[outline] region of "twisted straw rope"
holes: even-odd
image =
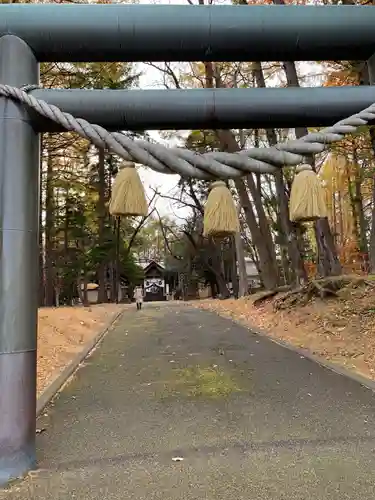
[[[0,96],[6,97],[22,103],[31,108],[41,115],[55,122],[68,131],[74,131],[97,146],[108,150],[118,155],[124,159],[145,165],[160,173],[173,174],[202,179],[220,178],[224,179],[240,177],[250,172],[273,173],[280,167],[297,165],[302,162],[304,156],[323,152],[332,143],[342,140],[346,134],[353,133],[360,127],[375,119],[375,104],[316,133],[310,133],[300,139],[290,140],[272,147],[264,148],[254,148],[233,153],[217,152],[200,154],[184,148],[171,148],[141,140],[133,140],[122,133],[116,132],[111,133],[99,125],[91,124],[83,119],[74,117],[70,114],[62,111],[58,108],[34,97],[28,93],[38,87],[26,86],[22,89],[0,84]]]

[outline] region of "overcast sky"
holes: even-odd
[[[170,195],[174,191],[179,180],[179,176],[175,175],[161,174],[149,168],[141,168],[140,175],[146,189],[148,196],[152,196],[154,191],[152,190],[157,189],[160,193]],[[144,64],[140,65],[143,74],[140,80],[140,86],[142,89],[153,88],[163,88],[161,75],[158,71]],[[171,202],[165,199],[159,198],[156,206],[161,215],[174,215],[177,217],[185,217],[189,212],[189,210],[180,208]],[[149,135],[155,140],[167,146],[172,146],[180,144],[177,137],[175,141],[167,141],[162,139],[157,131],[148,131]]]
[[[157,189],[164,194],[171,194],[179,180],[179,176],[175,175],[160,174],[148,168],[142,168],[140,172],[141,177],[146,189],[148,196],[152,196],[153,189]],[[164,88],[162,82],[162,76],[159,71],[145,64],[140,64],[139,66],[142,73],[140,80],[140,87],[144,89],[151,88]],[[161,215],[168,215],[177,217],[185,217],[190,211],[186,209],[178,209],[177,205],[165,199],[159,199],[157,203],[157,208]],[[187,4],[187,0],[153,0],[155,1],[140,0],[139,3],[144,4]],[[156,140],[168,146],[168,142],[162,140],[157,131],[149,131],[149,134]]]

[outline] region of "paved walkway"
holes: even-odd
[[[354,382],[333,373],[267,340],[251,334],[244,328],[208,312],[198,311],[183,305],[145,305],[141,312],[128,311],[37,424],[47,430],[38,437],[40,470],[0,495],[8,500],[80,499],[85,500],[253,500],[313,500],[373,500],[375,481],[375,406],[373,393]],[[173,461],[180,456],[184,461]]]

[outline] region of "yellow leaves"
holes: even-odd
[[[340,190],[345,190],[347,187],[347,180],[348,172],[355,170],[358,166],[351,165],[345,156],[330,154],[325,161],[322,166],[319,172],[319,176],[322,180],[326,188],[330,190],[337,188]]]
[[[332,231],[337,235],[337,242],[341,263],[345,264],[354,262],[358,256],[359,248],[359,243],[356,238],[358,231],[358,210],[354,196],[354,191],[360,189],[360,195],[364,201],[371,199],[372,183],[372,179],[363,175],[364,171],[363,162],[358,161],[356,154],[346,156],[338,154],[331,153],[327,158],[320,170],[319,176],[323,183],[325,188],[326,200],[328,211],[328,217]],[[358,191],[355,196],[358,197]]]

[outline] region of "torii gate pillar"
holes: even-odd
[[[38,290],[39,169],[39,135],[33,130],[24,107],[0,96],[0,485],[22,475],[35,466],[36,376],[36,347]],[[34,55],[26,43],[15,36],[7,35],[0,38],[0,83],[18,87],[28,84],[39,84],[39,67]]]

